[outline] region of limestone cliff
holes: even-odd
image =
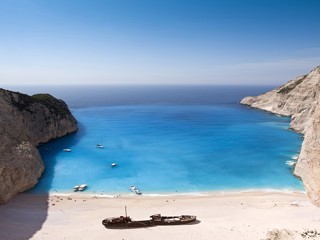
[[[55,138],[60,137],[77,130],[77,123],[64,102],[55,98],[48,94],[39,94],[31,96],[15,92],[0,89],[0,161],[0,204],[6,202],[18,193],[26,190],[34,186],[45,169],[36,146]]]
[[[294,174],[302,179],[308,195],[314,204],[320,207],[320,104],[320,66],[318,66],[308,74],[297,78],[276,89],[256,97],[246,97],[240,102],[249,106],[285,116],[291,116],[290,128],[299,132],[305,134],[304,139],[297,163],[295,167]]]

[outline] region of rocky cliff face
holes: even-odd
[[[320,206],[320,66],[318,66],[308,74],[297,78],[276,89],[256,97],[246,97],[240,102],[252,107],[268,111],[274,113],[286,116],[291,116],[291,122],[290,126],[292,129],[305,134],[301,150],[294,172],[295,175],[301,178],[305,186],[308,195],[315,205]]]
[[[39,94],[31,96],[23,94],[0,89],[0,161],[0,204],[6,202],[18,193],[26,190],[34,186],[45,169],[36,146],[55,138],[60,137],[77,130],[77,123],[64,102],[55,98],[48,94]]]

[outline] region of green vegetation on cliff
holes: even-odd
[[[7,91],[3,89],[0,89],[1,90],[5,92],[9,98],[9,99],[13,106],[14,106],[20,111],[27,111],[33,114],[35,110],[33,105],[38,103],[43,105],[47,107],[50,111],[50,112],[63,118],[67,115],[71,113],[70,112],[67,106],[64,101],[57,99],[51,95],[49,94],[36,94],[32,96],[17,92]]]
[[[61,100],[59,100],[55,98],[49,94],[36,94],[31,96],[31,99],[44,105],[47,107],[54,113],[61,116],[61,117],[65,117],[66,114],[70,114],[70,112],[66,104]]]

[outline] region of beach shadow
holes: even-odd
[[[54,175],[54,167],[56,163],[58,154],[67,146],[71,148],[76,145],[80,138],[85,134],[84,126],[78,125],[79,129],[78,131],[61,138],[53,140],[47,143],[40,145],[38,148],[45,166],[45,170],[36,187],[18,195],[7,203],[3,205],[0,205],[0,239],[7,240],[25,240],[30,239],[40,230],[47,219],[49,207],[54,207],[55,203],[49,201],[49,193]],[[42,185],[41,192],[38,192],[38,185]],[[50,167],[47,167],[47,162],[50,161]],[[42,239],[46,239],[44,234]]]
[[[48,205],[48,196],[39,196],[35,197],[28,194],[23,193],[18,195],[13,199],[7,203],[0,206],[0,239],[9,240],[22,240],[31,239],[34,234],[41,229],[42,225],[46,221],[47,217]]]

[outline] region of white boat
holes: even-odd
[[[112,167],[114,167],[118,165],[116,163],[112,163],[111,166]]]
[[[75,192],[78,191],[80,186],[76,185],[73,187],[73,191]]]
[[[96,148],[104,148],[104,146],[100,144],[96,144]]]
[[[133,186],[130,186],[131,191],[133,191],[134,192],[137,188],[136,187],[132,185]]]
[[[65,148],[67,149],[63,149],[64,152],[71,152],[71,149]]]
[[[287,160],[285,164],[291,166],[293,166],[297,163],[294,161],[288,160],[288,162]]]
[[[81,184],[78,189],[79,191],[83,191],[87,188],[87,184]]]
[[[132,186],[134,185],[130,186],[131,191],[133,191],[135,193],[139,195],[143,194],[142,193],[139,189],[136,188],[136,186]]]
[[[142,195],[142,192],[138,189],[136,189],[135,192],[136,194],[141,195]]]

